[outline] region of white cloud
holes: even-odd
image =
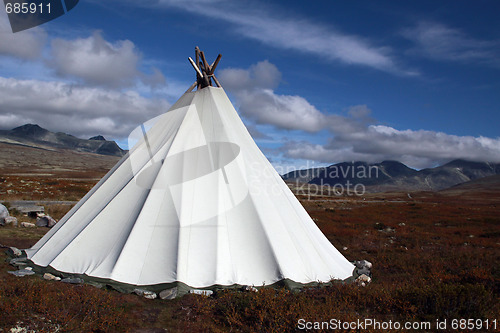
[[[141,123],[167,111],[170,105],[163,99],[143,96],[163,96],[166,79],[158,68],[146,66],[143,62],[141,53],[131,41],[123,41],[111,42],[104,39],[99,31],[88,37],[70,40],[53,39],[49,45],[46,40],[44,30],[36,28],[13,34],[5,31],[8,24],[0,14],[0,55],[10,56],[3,62],[23,65],[24,72],[12,71],[11,77],[0,77],[0,129],[8,129],[28,123],[35,123],[50,130],[68,133],[85,138],[98,134],[115,139],[127,137],[131,130]],[[23,80],[14,76],[23,77],[37,77],[37,79]],[[60,77],[69,78],[60,82]],[[47,52],[41,52],[45,47]],[[51,60],[46,59],[51,54]],[[34,68],[33,73],[28,71]]]
[[[347,161],[356,161],[379,162],[385,160],[397,160],[415,168],[421,168],[428,167],[458,158],[480,161],[500,162],[500,138],[492,138],[450,135],[442,132],[419,130],[398,130],[391,127],[379,125],[369,125],[350,132],[346,131],[338,132],[333,131],[333,136],[326,145],[313,144],[306,142],[289,142],[282,149],[287,157],[300,159],[313,160],[328,163]]]
[[[231,68],[226,68],[220,71],[217,76],[224,82],[224,87],[230,87],[231,90],[236,91],[256,89],[273,89],[277,87],[281,80],[281,73],[275,65],[266,60],[265,60],[249,67],[249,69]]]
[[[227,22],[235,26],[234,32],[245,37],[256,40],[270,46],[297,51],[317,56],[331,62],[339,62],[344,64],[365,66],[379,70],[399,75],[419,75],[416,72],[402,69],[393,56],[390,48],[386,46],[376,46],[365,38],[356,35],[345,33],[335,29],[328,25],[314,22],[299,16],[284,16],[282,8],[273,9],[264,3],[259,3],[251,8],[246,4],[238,1],[218,0],[213,1],[201,0],[190,1],[168,0],[150,0],[139,3],[128,1],[135,6],[172,7],[198,15]]]
[[[267,61],[263,61],[251,66],[249,69],[228,69],[222,70],[219,74],[220,79],[224,87],[238,98],[239,110],[241,114],[259,124],[270,124],[282,129],[301,130],[312,132],[316,132],[324,128],[325,116],[305,99],[299,96],[281,95],[275,94],[272,88],[277,87],[281,78],[281,74],[275,66]]]
[[[35,80],[21,80],[0,77],[0,126],[4,129],[9,129],[27,123],[35,123],[53,131],[61,131],[86,138],[98,134],[113,138],[125,137],[139,124],[168,110],[169,105],[165,100],[147,99],[132,91],[124,93],[107,89],[76,86],[70,84],[58,82],[47,82]]]
[[[319,111],[303,97],[276,94],[270,87],[277,87],[281,75],[276,67],[268,62],[262,62],[245,69],[230,69],[222,70],[219,75],[225,88],[234,94],[240,107],[240,113],[258,124],[269,124],[280,130],[300,130],[312,133],[328,130],[330,134],[327,144],[315,144],[305,141],[287,141],[280,150],[286,158],[309,160],[325,163],[352,161],[380,162],[384,160],[397,160],[416,168],[428,167],[454,159],[460,158],[472,160],[500,162],[500,138],[493,138],[451,135],[440,132],[421,130],[401,130],[378,124],[371,114],[371,110],[365,105],[356,105],[349,108],[346,116],[335,114],[326,114]],[[260,79],[264,74],[275,73],[259,86]]]
[[[259,124],[270,124],[282,129],[301,130],[312,132],[316,132],[320,130],[324,127],[325,116],[305,99],[299,96],[279,95],[268,89],[244,91],[237,94],[240,105],[240,112],[245,116],[255,121]]]
[[[3,10],[0,13],[0,55],[9,56],[27,60],[35,59],[39,57],[42,51],[46,41],[47,35],[44,29],[38,27],[16,33],[13,33],[7,16]]]
[[[455,61],[468,63],[473,62],[499,66],[500,62],[498,55],[500,51],[500,41],[496,40],[484,40],[472,38],[460,30],[449,27],[443,24],[432,22],[421,22],[413,28],[403,31],[403,36],[413,41],[416,45],[412,52],[435,60],[448,61]]]
[[[52,59],[49,64],[55,69],[57,74],[63,77],[71,77],[81,79],[85,84],[97,85],[116,88],[121,87],[128,87],[134,85],[137,80],[154,87],[165,84],[165,79],[162,73],[158,69],[153,68],[153,75],[147,75],[139,70],[141,63],[142,55],[130,40],[118,41],[113,43],[105,40],[99,31],[97,31],[87,38],[80,38],[72,40],[56,39],[52,40],[51,47]]]

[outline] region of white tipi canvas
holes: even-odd
[[[350,278],[355,268],[325,237],[279,175],[256,145],[222,88],[208,86],[191,92],[187,92],[164,114],[137,128],[130,137],[139,139],[132,150],[52,229],[34,246],[26,251],[28,258],[38,267],[46,267],[60,272],[107,280],[132,286],[149,286],[179,283],[195,288],[238,285],[269,285],[285,279],[303,284]]]

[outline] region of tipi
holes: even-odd
[[[208,65],[202,52],[196,47],[196,62],[189,58],[197,73],[197,81],[166,113],[138,127],[132,134],[140,138],[135,146],[63,219],[26,253],[28,258],[37,269],[67,276],[75,276],[124,288],[143,288],[156,291],[177,285],[193,288],[211,288],[219,286],[268,285],[283,282],[304,284],[346,279],[352,276],[355,267],[338,252],[322,233],[255,143],[213,73],[220,59],[220,54],[212,65]]]

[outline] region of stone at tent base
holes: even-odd
[[[371,283],[371,278],[368,276],[364,274],[361,274],[356,280],[357,284],[364,287],[368,284]]]
[[[9,261],[9,264],[13,266],[21,267],[26,267],[28,264],[25,257],[20,257],[18,258],[14,258]]]
[[[9,249],[7,250],[10,256],[15,257],[20,257],[22,255],[22,251],[15,247],[9,247]]]
[[[26,228],[31,228],[36,227],[36,225],[32,223],[26,222],[21,222],[20,226]]]
[[[0,225],[4,225],[5,223],[5,218],[9,217],[9,213],[7,209],[4,205],[0,204]]]
[[[51,217],[47,215],[37,218],[36,222],[36,226],[41,227],[48,227],[50,228],[54,226],[57,222]]]
[[[189,290],[189,293],[194,294],[206,296],[209,296],[213,294],[213,291],[209,290],[193,289]]]
[[[159,298],[163,300],[167,299],[168,300],[176,298],[178,293],[178,288],[176,287],[173,288],[164,290],[159,293]]]
[[[133,292],[138,295],[141,296],[142,296],[148,299],[154,299],[157,297],[156,293],[149,291],[141,289],[134,289]]]
[[[372,267],[372,263],[366,260],[361,260],[359,261],[355,261],[354,263],[357,268],[361,269],[367,267],[365,268],[371,269]]]
[[[49,273],[45,273],[43,276],[43,277],[45,280],[49,280],[60,281],[61,279],[61,278]]]
[[[7,216],[9,217],[4,218],[4,221],[5,225],[9,225],[10,224],[14,226],[17,226],[18,225],[18,221],[17,218],[11,216]]]
[[[34,275],[35,273],[29,268],[31,267],[27,267],[25,268],[20,270],[14,271],[8,271],[8,273],[14,275],[18,277],[22,277],[30,275]]]
[[[356,269],[356,273],[359,275],[365,275],[369,277],[373,276],[372,275],[371,271],[372,265],[373,264],[366,260],[362,260],[360,261],[354,261],[353,264],[355,265]]]
[[[64,278],[66,279],[62,279],[61,282],[72,284],[82,284],[85,282],[80,278]]]
[[[252,292],[258,292],[258,289],[252,286],[244,286],[240,289],[243,291]]]

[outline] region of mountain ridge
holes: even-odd
[[[418,170],[413,169],[398,161],[386,161],[371,164],[361,161],[336,163],[326,167],[301,170],[290,172],[282,176],[285,181],[319,185],[340,186],[354,186],[361,183],[369,192],[403,191],[440,191],[456,185],[486,177],[500,174],[500,164],[488,162],[469,161],[462,159],[456,159],[437,167]]]
[[[105,140],[101,135],[88,139],[81,139],[69,134],[61,132],[53,132],[41,127],[36,124],[26,124],[9,130],[0,130],[0,141],[7,143],[36,147],[46,147],[68,149],[77,151],[93,153],[101,155],[120,156],[125,155],[126,151],[120,148],[115,141],[111,141]]]

